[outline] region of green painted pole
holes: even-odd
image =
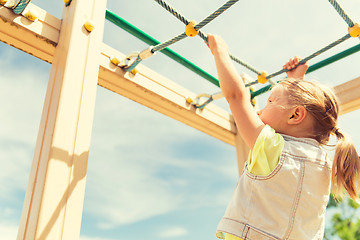
[[[125,30],[126,31],[136,37],[149,45],[154,46],[161,43],[144,32],[110,11],[111,10],[106,10],[106,19]],[[197,66],[183,57],[177,53],[168,48],[164,48],[161,52],[182,65],[204,78],[215,85],[219,87],[219,80],[214,77]]]
[[[360,51],[360,44],[359,44],[350,48],[339,53],[321,61],[315,64],[311,65],[308,69],[306,73],[307,74],[323,67],[332,63],[348,56],[356,52]],[[253,98],[261,94],[270,90],[271,86],[272,85],[268,85],[252,93],[251,94],[251,98]]]
[[[324,60],[310,66],[306,73],[308,73],[312,72],[316,70],[334,62],[350,55],[356,52],[360,51],[360,44],[359,44],[350,48],[339,53]]]

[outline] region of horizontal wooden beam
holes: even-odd
[[[360,109],[360,77],[354,79],[344,83],[336,86],[334,89],[335,92],[338,97],[340,104],[340,114],[344,114]]]
[[[126,56],[108,46],[103,44],[102,52],[100,58],[100,68],[98,84],[110,90],[166,115],[217,138],[229,144],[235,145],[235,138],[236,128],[232,116],[226,111],[214,105],[210,104],[203,110],[197,109],[185,101],[187,97],[196,98],[195,94],[164,77],[157,73],[142,65],[138,67],[139,72],[135,75],[124,71],[110,62],[109,56],[117,56],[124,57]]]
[[[29,3],[27,8],[37,12],[38,19],[35,23],[22,16],[14,14],[10,9],[0,5],[0,41],[19,49],[45,61],[51,63],[53,58],[54,52],[58,41],[61,24],[61,20],[55,17],[33,4]]]

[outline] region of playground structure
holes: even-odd
[[[32,165],[18,233],[18,239],[79,239],[85,187],[86,173],[97,85],[101,86],[173,118],[229,144],[236,146],[239,159],[247,155],[247,148],[237,134],[236,127],[231,115],[226,111],[214,105],[210,104],[203,108],[196,107],[189,99],[196,99],[197,95],[165,78],[144,66],[138,64],[143,59],[140,54],[133,56],[123,63],[127,56],[102,43],[104,20],[112,13],[106,10],[106,0],[75,0],[66,2],[62,21],[27,1],[10,1],[0,0],[0,14],[0,40],[23,51],[52,64],[50,76]],[[360,77],[335,87],[341,106],[341,112],[346,113],[360,108]],[[256,70],[256,74],[264,77],[263,72]],[[167,49],[163,45],[158,51]],[[196,32],[196,24],[192,24]],[[114,55],[119,61],[114,60]]]

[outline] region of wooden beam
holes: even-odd
[[[344,114],[360,109],[360,77],[354,79],[334,87],[335,94],[337,95],[340,103],[340,114]]]
[[[94,110],[98,76],[100,46],[102,41],[106,6],[106,0],[77,0],[72,2],[70,6],[64,8],[62,25],[58,42],[53,56],[49,60],[53,59],[47,91],[36,145],[20,222],[17,240],[51,239],[55,240],[66,239],[79,239],[85,188],[86,175]],[[87,20],[93,20],[95,27],[90,34],[83,26]],[[23,46],[29,46],[33,50],[34,43],[30,42]],[[43,53],[38,50],[33,53]],[[42,44],[46,46],[46,41]],[[20,31],[24,31],[23,27]]]
[[[138,67],[139,73],[135,75],[126,72],[112,64],[109,59],[109,56],[115,56],[124,57],[126,56],[108,46],[103,44],[100,59],[99,85],[112,91],[122,95],[139,103],[199,130],[230,144],[235,145],[235,138],[236,128],[232,116],[226,111],[212,104],[210,104],[202,110],[195,108],[186,102],[187,97],[195,98],[196,94],[193,93],[142,65]]]
[[[38,21],[32,22],[23,16],[14,14],[10,9],[0,5],[0,41],[19,49],[45,61],[51,63],[53,59],[55,48],[58,41],[61,24],[61,20],[53,16],[42,9],[31,3],[26,8],[37,12]]]

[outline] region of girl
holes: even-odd
[[[226,43],[218,36],[208,34],[208,40],[210,49],[214,57],[222,91],[228,102],[239,132],[251,150],[242,175],[240,177],[234,193],[225,213],[218,226],[217,237],[224,239],[249,239],[253,240],[288,239],[304,240],[315,239],[322,239],[324,232],[324,215],[330,192],[331,184],[336,194],[341,195],[344,188],[352,199],[358,200],[359,174],[360,170],[359,157],[351,140],[337,126],[338,113],[339,109],[335,96],[331,90],[314,83],[291,78],[276,85],[273,89],[265,108],[257,112],[253,108],[249,100],[249,94],[237,73],[230,59]],[[328,143],[330,135],[335,135],[338,139],[333,163],[330,162],[326,153],[320,146]],[[296,68],[288,73],[289,77],[302,78],[307,70],[307,65]],[[299,62],[296,57],[283,67],[290,68]]]

